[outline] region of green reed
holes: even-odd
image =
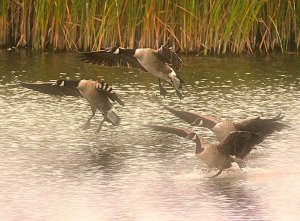
[[[300,43],[300,33],[299,29],[300,15],[300,0],[168,0],[163,1],[155,0],[136,1],[132,0],[89,0],[85,1],[79,0],[2,0],[0,4],[0,46],[5,47],[15,46],[20,47],[28,47],[39,50],[69,50],[75,48],[79,50],[93,50],[116,45],[128,47],[157,47],[161,44],[166,43],[179,49],[184,53],[209,54],[239,53],[259,51],[268,52],[272,51],[289,52],[298,50]]]

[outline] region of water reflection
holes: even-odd
[[[260,203],[261,200],[259,195],[254,191],[248,187],[246,182],[241,181],[240,178],[232,178],[234,179],[211,180],[207,188],[208,191],[215,200],[215,203],[220,205],[223,211],[228,211],[224,214],[225,220],[243,220],[251,217],[252,220],[264,220],[265,213],[264,211],[268,208],[264,208]]]
[[[71,54],[38,54],[8,53],[0,51],[0,117],[1,127],[0,172],[1,220],[200,220],[299,220],[300,193],[297,188],[300,184],[299,145],[300,94],[299,90],[300,62],[296,56],[267,57],[184,58],[184,67],[181,73],[186,82],[184,89],[184,99],[180,102],[171,88],[167,97],[161,101],[175,108],[180,108],[237,120],[255,115],[274,116],[280,112],[284,112],[286,116],[284,120],[291,128],[275,134],[260,145],[247,158],[242,171],[236,170],[226,172],[216,180],[207,179],[209,172],[205,164],[194,157],[194,144],[189,141],[165,134],[157,134],[144,127],[145,124],[167,124],[187,127],[185,123],[173,116],[159,106],[154,97],[158,90],[156,81],[152,76],[127,69],[103,68],[82,63]],[[95,128],[101,118],[99,114],[93,122],[91,129],[83,132],[80,128],[90,110],[85,100],[71,97],[52,97],[15,86],[9,76],[12,71],[24,81],[45,81],[62,77],[96,79],[106,79],[122,97],[126,105],[123,109],[115,106],[122,119],[120,126],[104,125],[100,134],[94,134]],[[194,130],[210,141],[216,141],[211,132],[202,127]]]

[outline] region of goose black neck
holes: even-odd
[[[204,147],[203,149],[201,145],[201,141],[199,137],[200,136],[196,136],[196,141],[195,139],[196,145],[195,155],[196,154],[197,154],[201,153],[204,149]]]

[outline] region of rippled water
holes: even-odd
[[[173,90],[169,89],[169,96],[161,99],[164,104],[175,107],[237,120],[257,115],[274,116],[281,112],[285,113],[284,121],[290,128],[275,134],[264,141],[245,160],[245,164],[241,171],[237,167],[225,172],[214,180],[207,177],[217,171],[210,172],[205,164],[194,157],[194,143],[168,134],[150,131],[142,125],[152,123],[190,127],[162,109],[155,101],[154,94],[158,92],[157,81],[149,75],[128,69],[102,68],[83,63],[71,54],[41,54],[9,53],[0,50],[0,145],[0,220],[89,220],[261,220],[300,220],[300,194],[300,125],[300,58],[294,55],[275,57],[209,57],[184,58],[184,67],[181,73],[186,82],[183,101],[178,100]],[[12,71],[23,81],[46,81],[63,77],[105,80],[114,85],[115,90],[123,97],[126,107],[115,106],[122,119],[120,127],[115,127],[105,124],[100,134],[96,135],[95,130],[101,118],[99,113],[90,130],[83,131],[79,128],[90,114],[90,110],[85,100],[71,97],[56,97],[38,93],[16,86],[9,76]],[[210,141],[215,141],[215,137],[205,129],[195,128],[196,131]]]

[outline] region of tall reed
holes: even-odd
[[[282,52],[295,51],[299,50],[300,40],[299,24],[300,20],[300,0],[253,0],[249,1],[229,0],[147,0],[143,1],[127,0],[34,0],[1,0],[0,7],[0,46],[5,47],[13,46],[22,47],[28,47],[39,50],[67,50],[75,48],[82,50],[94,50],[115,45],[130,47],[157,47],[161,44],[168,43],[186,53],[210,54],[238,53],[260,51],[268,52],[276,50]]]

